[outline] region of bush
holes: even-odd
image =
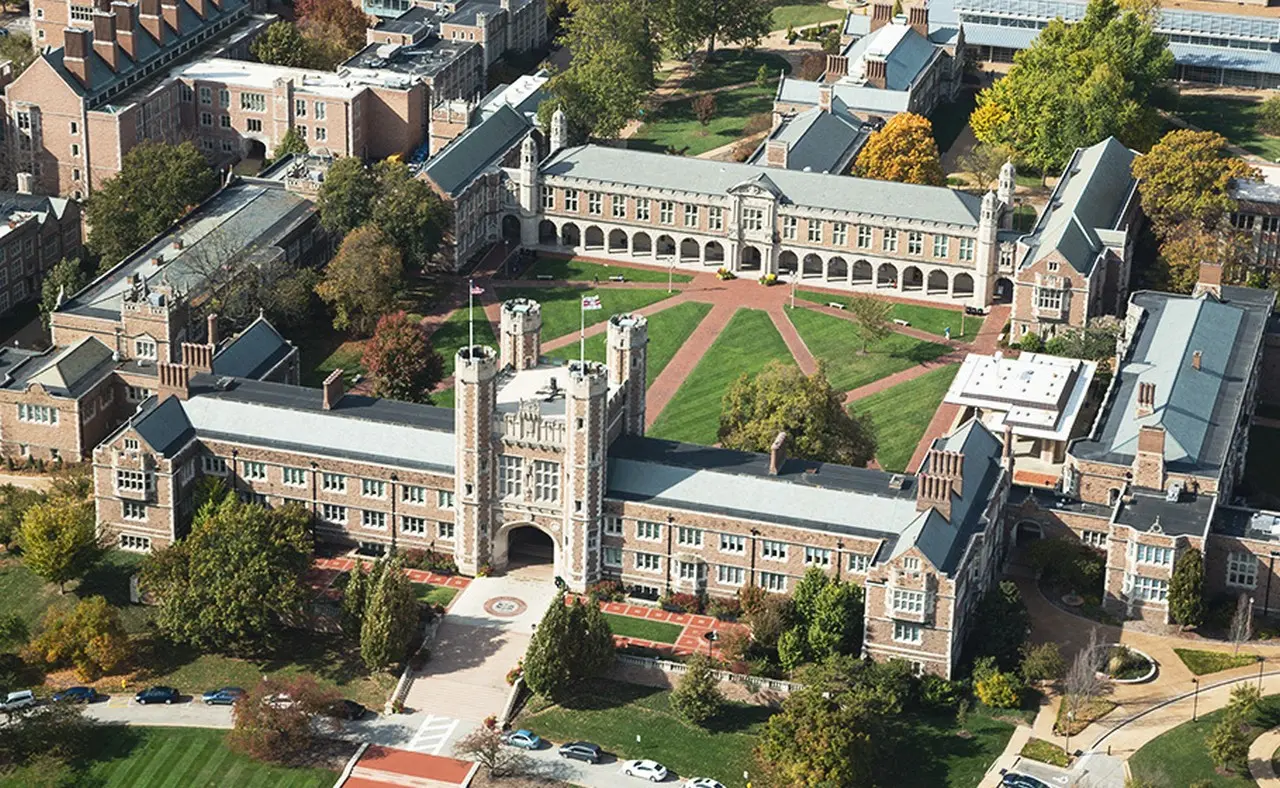
[[[617,580],[601,580],[587,587],[587,592],[589,596],[601,601],[621,601],[626,598],[623,584]]]
[[[1043,338],[1038,333],[1030,332],[1021,337],[1016,346],[1023,351],[1040,353],[1044,351],[1045,345]]]
[[[717,103],[715,93],[704,93],[693,100],[692,105],[695,115],[699,122],[706,127],[715,116],[717,109]]]
[[[124,664],[129,654],[129,640],[119,616],[119,612],[99,595],[82,600],[71,609],[51,609],[44,618],[43,629],[31,642],[29,648],[30,654],[52,667],[73,666],[81,680],[91,681],[115,670]]]
[[[716,273],[717,278],[722,281],[726,281],[733,280],[737,278],[735,274],[731,270],[726,267],[720,267]]]
[[[770,273],[761,276],[758,280],[760,284],[767,286],[772,286],[778,283],[778,278],[776,274]]]
[[[670,696],[670,702],[672,707],[680,717],[696,725],[701,725],[718,714],[724,702],[710,659],[704,655],[698,654],[690,658],[686,670],[677,683]]]
[[[921,679],[920,688],[920,697],[922,702],[930,707],[945,708],[956,706],[963,696],[963,686],[958,682],[950,681],[934,674],[927,674]]]
[[[763,112],[750,116],[744,125],[742,133],[742,137],[750,137],[761,133],[770,130],[773,125],[772,112]]]
[[[704,598],[698,595],[687,593],[674,593],[665,597],[660,603],[663,608],[670,612],[680,612],[692,614],[699,614],[703,611]]]
[[[997,670],[989,673],[975,683],[975,693],[981,702],[992,708],[1003,709],[1017,708],[1021,701],[1022,685],[1015,674]]]
[[[722,633],[719,637],[718,644],[721,656],[729,662],[739,662],[745,659],[751,645],[751,637],[749,633],[740,629],[730,629]]]
[[[1268,135],[1280,135],[1280,94],[1273,94],[1264,100],[1260,106],[1258,126],[1259,130]]]
[[[1076,540],[1056,538],[1037,541],[1028,547],[1027,556],[1031,564],[1050,585],[1067,589],[1082,596],[1093,595],[1101,588],[1106,559],[1102,553]]]
[[[742,606],[740,602],[737,598],[711,598],[708,602],[706,608],[707,614],[723,621],[735,621],[742,615]]]
[[[1065,673],[1066,666],[1059,647],[1056,643],[1042,643],[1037,645],[1025,644],[1022,650],[1022,661],[1020,667],[1020,674],[1025,682],[1054,681],[1061,679]]]
[[[807,660],[807,653],[806,648],[807,640],[804,632],[799,627],[794,627],[782,633],[778,640],[777,646],[779,658],[782,668],[788,672],[795,670],[798,666]]]

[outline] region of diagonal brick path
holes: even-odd
[[[632,313],[647,317],[687,301],[698,300],[689,294],[681,292],[674,295],[672,297],[638,309]],[[579,339],[579,332],[574,332],[541,344],[544,352],[551,351],[577,343]],[[587,327],[583,333],[587,338],[607,331],[608,321],[604,320]]]
[[[768,313],[775,327],[779,332],[794,359],[805,375],[813,375],[817,370],[817,362],[791,321],[785,313],[786,307],[780,304],[769,309]]]
[[[646,394],[646,427],[651,426],[684,381],[694,369],[737,310],[737,306],[731,303],[717,302],[689,338],[680,348],[649,388]]]

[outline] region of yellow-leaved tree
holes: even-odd
[[[852,174],[862,177],[907,183],[941,186],[945,184],[939,153],[930,121],[925,117],[911,113],[901,113],[890,119],[881,130],[871,136],[856,160]]]

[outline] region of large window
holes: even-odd
[[[1136,575],[1127,574],[1125,578],[1125,588],[1130,597],[1145,601],[1164,602],[1167,598],[1168,583],[1164,580]]]
[[[759,231],[763,230],[764,224],[764,210],[757,208],[742,208],[742,215],[743,229],[749,231]]]
[[[949,240],[948,236],[942,235],[933,235],[933,256],[936,258],[947,258],[949,251]]]
[[[135,340],[135,355],[140,358],[151,359],[156,359],[158,354],[156,342],[148,338],[139,338]]]
[[[153,478],[150,473],[123,469],[116,469],[116,486],[118,491],[127,492],[143,492],[153,490]]]
[[[832,244],[838,246],[843,246],[847,244],[847,224],[840,222],[833,222],[832,229]]]
[[[1036,306],[1040,309],[1061,310],[1063,302],[1063,292],[1057,288],[1040,287],[1036,287]]]
[[[622,549],[618,547],[611,547],[607,546],[603,548],[603,562],[606,567],[619,568],[622,566]]]
[[[1227,584],[1231,586],[1250,589],[1256,587],[1258,568],[1258,560],[1254,554],[1247,552],[1232,552],[1228,554],[1227,569]]]
[[[574,189],[565,189],[564,193],[565,211],[579,211],[579,206],[578,191]]]
[[[740,586],[744,584],[745,580],[745,569],[739,566],[717,565],[717,582],[723,585]]]
[[[406,503],[417,504],[425,504],[426,492],[424,487],[412,485],[405,485],[401,487],[401,500]]]
[[[20,421],[41,424],[54,425],[58,424],[58,411],[55,407],[18,403],[18,417]]]
[[[253,461],[244,461],[242,464],[242,475],[245,479],[252,480],[266,480],[267,474],[265,463]]]
[[[807,222],[807,240],[811,243],[820,243],[822,240],[822,232],[823,224],[821,220],[809,219]]]
[[[781,593],[787,591],[787,577],[783,574],[768,572],[760,572],[760,586],[766,590],[773,592]]]
[[[603,523],[603,528],[605,535],[618,536],[622,536],[623,530],[622,521],[620,517],[610,515],[606,515],[602,517]]]
[[[922,642],[922,637],[923,629],[919,624],[915,624],[904,622],[894,622],[894,632],[893,639],[898,642],[918,644]]]
[[[535,500],[542,502],[557,502],[559,498],[559,464],[555,462],[542,460],[536,460],[533,464],[535,487]]]
[[[677,530],[677,543],[682,546],[695,547],[701,547],[703,544],[703,532],[701,529],[686,527],[679,527]]]
[[[780,561],[787,559],[787,545],[782,542],[767,540],[761,541],[761,557],[767,559]]]
[[[970,238],[960,238],[958,249],[958,260],[964,262],[972,262],[974,259],[974,239]]]
[[[781,232],[784,240],[796,240],[798,232],[798,218],[794,216],[783,216],[781,219]]]
[[[146,520],[147,514],[147,507],[145,503],[137,501],[126,500],[122,502],[122,514],[125,519],[136,520]]]
[[[626,219],[626,198],[615,194],[611,199],[612,216],[616,219]]]
[[[654,554],[637,552],[635,555],[635,566],[637,570],[651,572],[659,572],[661,569],[661,560],[659,555]]]
[[[437,535],[439,539],[452,540],[455,538],[455,524],[452,522],[446,522],[442,521],[437,523]]]
[[[227,474],[226,461],[222,458],[210,455],[202,455],[202,469],[205,474],[222,476]]]
[[[1173,549],[1169,547],[1164,547],[1131,542],[1131,553],[1134,560],[1139,563],[1167,566],[1172,564],[1173,558]]]
[[[499,478],[498,483],[498,492],[501,497],[520,497],[522,493],[523,458],[516,456],[501,455],[498,459]]]
[[[345,506],[326,503],[322,505],[321,510],[322,519],[330,523],[339,524],[345,524],[347,521],[347,510]]]
[[[151,545],[149,538],[127,534],[120,534],[118,542],[120,549],[135,552],[149,552]]]
[[[710,207],[708,210],[708,230],[719,231],[723,230],[723,209],[719,207]]]
[[[426,518],[410,516],[401,516],[401,532],[407,534],[425,536],[427,531],[427,523]]]
[[[809,566],[828,567],[831,563],[831,551],[827,549],[809,546],[805,546],[804,563]]]
[[[674,203],[671,201],[660,201],[659,206],[659,223],[669,225],[674,224]]]
[[[555,200],[554,199],[554,189],[544,186],[541,189],[541,204],[543,209],[547,210],[554,209]]]
[[[385,498],[386,494],[386,485],[384,481],[371,479],[361,479],[361,492],[364,497],[379,498]]]
[[[636,535],[638,539],[653,541],[658,541],[661,537],[661,526],[659,523],[647,521],[638,521],[636,524]]]
[[[741,535],[720,534],[720,551],[725,553],[742,554],[745,552],[745,537]]]
[[[371,529],[385,529],[386,525],[386,513],[379,511],[362,510],[362,526]]]
[[[240,92],[240,109],[246,111],[261,112],[265,112],[266,108],[266,99],[265,94],[249,92]]]
[[[683,207],[683,222],[685,227],[692,228],[697,228],[699,225],[699,206],[691,204],[685,204]]]
[[[326,473],[322,473],[321,480],[322,489],[326,491],[337,492],[346,492],[346,477],[340,474]]]
[[[650,202],[649,198],[635,198],[636,214],[636,220],[646,222],[651,221]]]
[[[872,230],[870,226],[860,225],[857,230],[857,247],[866,249],[872,247]]]
[[[923,255],[923,234],[918,231],[910,231],[908,234],[908,253],[912,255]]]
[[[306,470],[301,468],[285,467],[282,470],[283,484],[291,486],[305,486],[306,482]]]
[[[869,567],[871,556],[867,554],[855,553],[851,553],[848,557],[848,567],[850,572],[857,573],[866,573]]]
[[[906,589],[893,589],[891,597],[893,611],[904,613],[923,613],[925,602],[925,592]]]
[[[602,195],[597,192],[588,192],[588,213],[591,215],[602,215]]]

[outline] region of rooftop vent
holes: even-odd
[[[214,386],[221,391],[225,391],[230,389],[234,381],[233,377],[227,376],[220,376]]]
[[[891,490],[901,490],[905,488],[906,484],[906,477],[902,474],[895,474],[891,476],[888,486]]]
[[[1166,502],[1176,503],[1180,500],[1183,490],[1183,486],[1181,482],[1176,482],[1170,484],[1166,491]]]

